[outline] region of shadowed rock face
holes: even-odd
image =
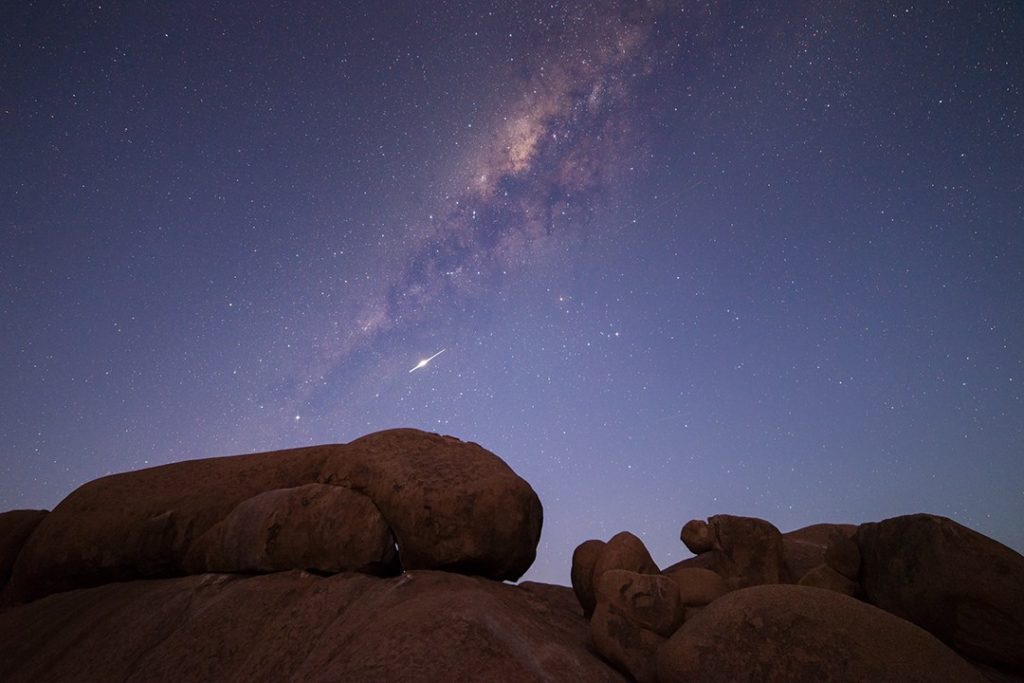
[[[9,579],[16,560],[23,546],[31,534],[48,512],[44,510],[14,510],[0,514],[0,589],[1,591]]]
[[[920,625],[959,651],[983,662],[1024,674],[1024,557],[1003,545],[949,519],[933,515],[917,514],[860,525],[856,537],[861,555],[861,581],[867,599],[875,605]]]
[[[497,457],[477,445],[408,428],[371,434],[352,443],[183,462],[101,478],[78,488],[39,523],[20,551],[2,600],[8,604],[28,601],[54,592],[137,578],[167,577],[209,571],[242,571],[296,568],[330,572],[348,568],[395,573],[391,535],[396,540],[402,568],[446,569],[502,580],[516,580],[533,562],[542,524],[542,507],[533,489]],[[308,489],[313,484],[329,488]]]
[[[587,650],[587,625],[567,588],[528,583],[518,586],[444,572],[414,571],[392,579],[347,573],[325,578],[298,571],[251,577],[210,575],[114,584],[56,594],[0,614],[0,680],[10,683],[45,681],[122,681],[130,683],[333,681],[625,681],[620,675]]]
[[[735,591],[717,599],[681,627],[659,651],[657,659],[658,680],[662,683],[723,682],[799,683],[817,681],[878,681],[983,683],[985,679],[955,653],[925,631],[908,622],[852,598],[822,589],[788,585],[763,585]]]

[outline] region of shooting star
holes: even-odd
[[[407,372],[411,373],[417,370],[421,369],[425,367],[434,359],[443,353],[446,349],[445,347],[439,351],[428,358],[422,359],[412,368]]]

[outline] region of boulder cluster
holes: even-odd
[[[24,603],[53,593],[131,579],[171,577],[209,573],[265,573],[295,569],[327,574],[350,571],[390,577],[410,569],[454,571],[501,581],[518,579],[533,562],[542,524],[542,506],[533,489],[498,457],[473,443],[410,429],[397,429],[368,435],[348,444],[188,461],[104,477],[81,486],[51,511],[14,511],[0,516],[3,543],[0,547],[0,604]]]
[[[575,549],[571,574],[573,590],[589,622],[595,651],[617,668],[640,683],[687,681],[818,681],[822,680],[993,681],[1024,680],[1024,556],[951,520],[920,513],[857,526],[820,524],[783,535],[767,520],[727,515],[689,521],[682,527],[681,541],[696,556],[660,571],[640,539],[625,531],[607,541],[587,540]]]
[[[572,557],[571,588],[526,582],[511,586],[532,564],[541,532],[542,506],[533,489],[497,456],[474,444],[408,428],[371,434],[350,443],[182,462],[104,477],[81,486],[50,512],[18,510],[0,514],[0,681],[123,681],[127,683],[206,681],[446,681],[450,680],[656,682],[938,681],[1024,683],[1024,556],[942,516],[912,515],[858,526],[821,524],[784,534],[763,519],[723,515],[685,523],[680,539],[695,556],[661,570],[639,537],[627,532],[579,544]]]

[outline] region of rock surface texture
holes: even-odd
[[[412,429],[397,429],[368,435],[352,443],[182,462],[102,478],[81,486],[41,520],[21,549],[0,603],[21,603],[59,591],[130,579],[170,577],[212,571],[308,569],[327,572],[353,568],[392,574],[399,569],[447,569],[502,580],[517,580],[533,562],[542,524],[542,505],[531,487],[496,456],[477,445]],[[389,537],[397,541],[397,561]]]
[[[861,555],[861,580],[867,600],[879,607],[917,624],[968,657],[1024,675],[1024,557],[1003,545],[949,519],[933,515],[917,514],[860,525],[856,537]]]
[[[658,680],[664,683],[711,681],[778,683],[798,683],[822,681],[902,681],[908,683],[955,681],[963,683],[983,683],[985,679],[942,643],[917,626],[851,598],[820,589],[788,585],[766,585],[737,590],[717,600],[683,625],[660,650],[657,661]]]
[[[783,534],[765,520],[721,514],[685,524],[680,539],[698,555],[661,571],[641,539],[625,530],[606,541],[586,540],[573,553],[569,588],[533,583],[510,586],[533,562],[542,524],[542,507],[532,488],[496,456],[476,445],[407,428],[376,433],[346,444],[178,463],[99,479],[74,492],[54,510],[0,513],[0,681],[448,681],[452,680],[701,682],[906,681],[1024,683],[1024,556],[946,518],[917,514],[859,526],[822,524]]]
[[[589,651],[587,624],[579,612],[565,608],[570,589],[525,583],[517,587],[485,579],[435,571],[413,571],[392,579],[345,573],[326,578],[295,570],[262,576],[209,575],[114,584],[53,595],[0,614],[0,680],[10,683],[46,681],[122,681],[126,683],[179,683],[221,681],[278,682],[393,681],[621,681],[625,679]]]
[[[717,514],[706,521],[693,519],[682,527],[681,540],[696,556],[666,568],[661,575],[675,584],[675,592],[656,586],[654,577],[623,570],[598,571],[599,562],[590,558],[596,605],[591,618],[591,634],[597,653],[637,681],[959,681],[1024,682],[1020,666],[1024,640],[1024,559],[1016,552],[944,518],[918,514],[866,525],[816,524],[784,535],[765,520]],[[586,574],[582,560],[606,551],[591,540],[578,549],[572,572]],[[617,536],[635,546],[640,540],[624,533]]]

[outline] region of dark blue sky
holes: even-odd
[[[724,512],[765,517],[784,530],[820,521],[862,522],[920,510],[945,515],[1024,550],[1024,10],[1019,2],[650,2],[51,3],[7,2],[0,11],[0,349],[0,509],[52,506],[79,484],[104,474],[189,458],[349,440],[376,429],[410,425],[475,441],[499,454],[536,488],[545,506],[545,531],[531,578],[567,584],[570,553],[580,541],[628,529],[642,536],[662,566],[686,556],[677,534],[685,520]],[[445,352],[414,373],[408,369],[444,348]]]

